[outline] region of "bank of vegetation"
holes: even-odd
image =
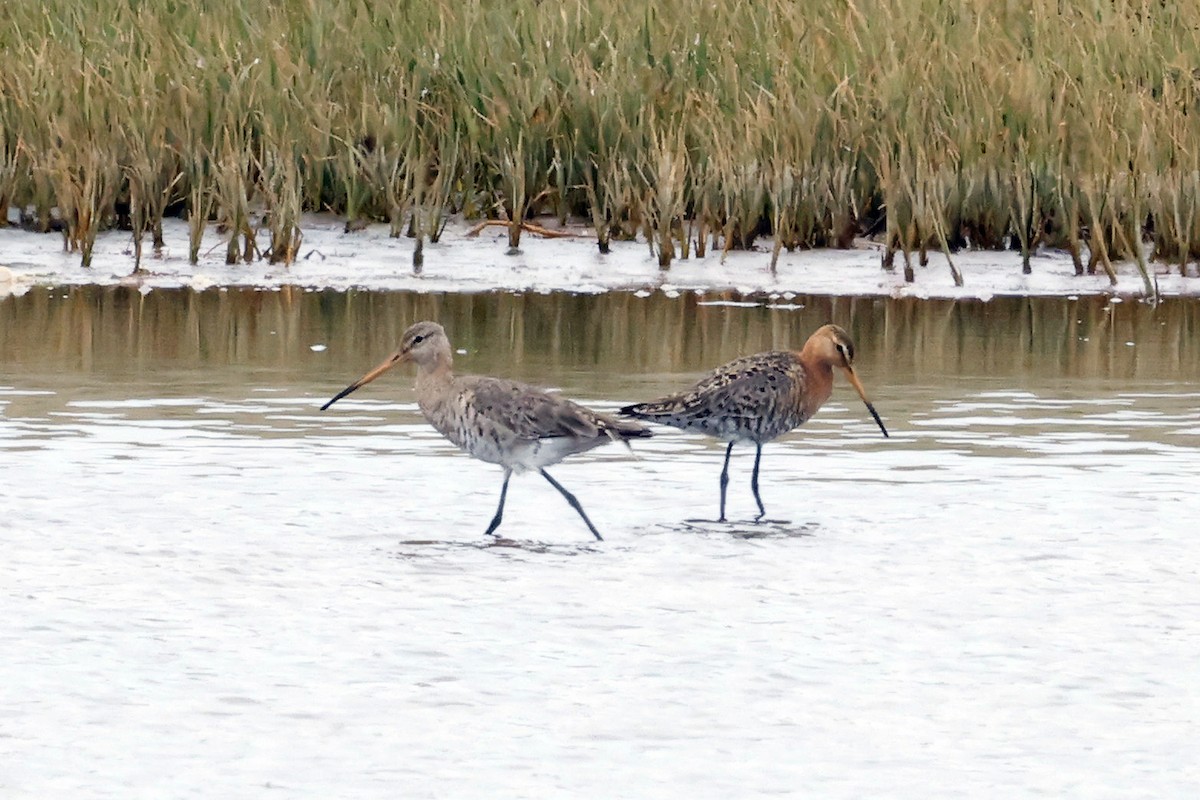
[[[97,232],[116,225],[131,230],[137,257],[160,240],[163,217],[186,217],[195,260],[208,225],[224,232],[227,260],[291,261],[301,251],[301,213],[320,210],[345,215],[349,226],[376,219],[419,243],[438,237],[447,214],[506,221],[513,248],[534,216],[579,217],[593,226],[602,252],[612,240],[644,237],[665,267],[675,258],[748,247],[770,235],[773,267],[781,249],[848,246],[859,235],[884,241],[884,264],[906,269],[927,250],[1018,248],[1026,258],[1042,244],[1069,249],[1079,271],[1112,270],[1114,259],[1133,259],[1150,282],[1146,254],[1188,270],[1200,246],[1200,4],[1171,0],[872,0],[627,2],[623,0],[393,0],[385,3],[366,0],[13,0],[0,5],[0,207],[20,209],[21,225],[58,230],[87,265]]]

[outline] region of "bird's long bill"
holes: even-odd
[[[865,390],[853,369],[848,364],[845,368],[847,377],[864,403],[885,437],[889,435],[883,423],[871,402],[868,399]]]
[[[356,381],[348,386],[323,405],[320,410],[324,411],[337,401],[377,378],[402,361],[400,353],[396,353]]]

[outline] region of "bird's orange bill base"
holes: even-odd
[[[853,370],[851,366],[845,366],[847,377],[857,392],[864,403],[885,437],[890,437],[880,417],[871,403],[868,399],[864,388]]]
[[[332,404],[370,382],[374,380],[393,367],[402,362],[401,354],[396,353],[358,380],[346,387],[320,408],[321,412],[328,409]]]

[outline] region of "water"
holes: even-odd
[[[734,297],[472,295],[38,289],[0,302],[0,733],[0,794],[6,797],[752,797],[1188,796],[1200,780],[1195,758],[1200,648],[1200,499],[1200,303],[1011,300],[972,303],[784,298],[745,307]],[[666,392],[731,356],[794,343],[827,319],[847,326],[859,346],[858,370],[893,435],[885,441],[845,382],[810,424],[764,449],[762,489],[772,523],[752,525],[751,448],[734,450],[728,527],[684,520],[715,517],[722,445],[669,430],[629,452],[605,447],[555,468],[607,538],[598,544],[558,494],[536,475],[513,478],[499,547],[482,540],[500,489],[500,470],[460,455],[420,420],[407,376],[388,376],[320,414],[319,405],[390,352],[408,322],[431,316],[447,324],[461,368],[550,384],[601,409]]]

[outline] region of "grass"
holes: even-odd
[[[603,253],[614,239],[643,238],[665,268],[676,258],[746,247],[772,234],[771,269],[784,248],[845,247],[859,234],[883,239],[885,269],[900,255],[910,281],[929,250],[1013,248],[1028,258],[1040,244],[1067,248],[1081,271],[1112,271],[1114,259],[1132,259],[1152,286],[1144,253],[1187,271],[1200,247],[1200,6],[1169,0],[1058,0],[1020,4],[967,0],[825,0],[740,4],[687,0],[668,6],[600,0],[495,3],[475,1],[219,0],[199,5],[170,0],[51,0],[0,4],[0,206],[17,206],[29,227],[58,230],[86,266],[97,231],[116,226],[131,230],[139,265],[145,235],[156,243],[164,215],[187,215],[195,260],[208,224],[224,232],[227,260],[294,260],[302,244],[301,212],[333,211],[349,222],[387,221],[393,235],[435,240],[448,213],[506,221],[510,247],[519,247],[523,223],[536,215],[590,220]]]

